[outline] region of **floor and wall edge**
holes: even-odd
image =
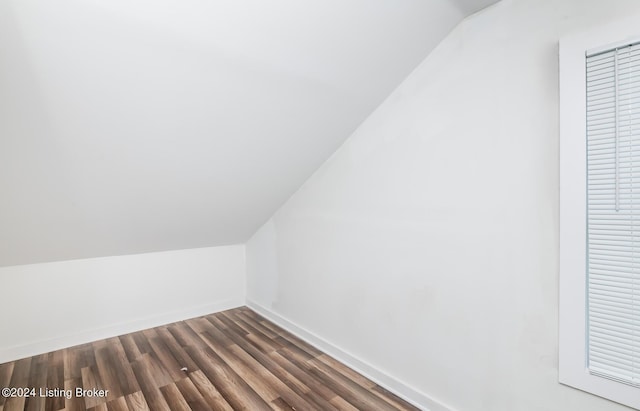
[[[241,299],[235,298],[218,302],[165,313],[155,316],[93,329],[79,333],[7,348],[0,352],[0,364],[61,349],[114,337],[209,314],[239,307],[245,305],[279,326],[326,353],[408,402],[426,411],[455,411],[426,394],[395,378],[391,377],[374,366],[362,360],[280,315],[252,301],[243,302]]]
[[[454,409],[446,406],[432,397],[385,373],[374,366],[364,361],[349,353],[332,343],[298,325],[279,314],[272,311],[255,302],[247,300],[246,306],[291,333],[325,353],[330,355],[359,373],[408,402],[425,411],[455,411]]]
[[[148,329],[222,311],[240,307],[245,305],[242,298],[234,298],[209,304],[192,307],[180,310],[163,313],[159,315],[87,330],[82,332],[39,341],[17,346],[9,347],[0,351],[0,364],[45,353],[118,336]]]

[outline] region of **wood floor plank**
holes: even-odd
[[[394,406],[403,411],[420,411],[418,408],[408,403],[396,395],[382,387],[376,385],[370,389],[374,392],[374,393],[393,405]]]
[[[48,370],[46,387],[49,389],[58,390],[64,390],[64,350],[60,350],[49,353],[48,358],[49,367]],[[47,398],[45,406],[45,411],[55,411],[62,410],[65,406],[64,397],[60,395],[49,398]]]
[[[160,388],[160,392],[161,391],[171,410],[176,411],[192,411],[189,405],[176,385],[172,383],[173,384],[166,385]]]
[[[347,380],[342,380],[331,374],[314,368],[309,368],[308,371],[316,376],[327,386],[338,394],[347,401],[359,409],[391,410],[395,409],[384,401],[378,398],[372,398],[362,394],[361,389],[357,384],[353,383],[350,384]]]
[[[310,400],[320,408],[330,410],[336,408],[331,404],[331,400],[337,396],[337,394],[324,385],[321,380],[296,365],[280,355],[277,351],[269,354],[269,358],[299,380],[303,382],[309,391],[305,395],[305,399]]]
[[[29,381],[26,387],[36,391],[34,394],[25,399],[25,411],[44,411],[46,398],[39,395],[39,390],[47,387],[47,377],[49,364],[48,361],[48,354],[41,354],[43,355],[34,356],[31,364]]]
[[[273,386],[275,393],[279,394],[281,399],[291,406],[301,410],[314,408],[313,401],[308,401],[303,397],[308,397],[309,392],[296,389],[300,385],[291,386],[287,383],[293,383],[294,378],[285,373],[277,372],[276,370],[270,371],[254,358],[235,344],[228,348],[235,356],[239,360],[247,366],[247,367],[259,380],[264,381]]]
[[[69,390],[74,395],[66,396],[0,399],[0,411],[169,411],[297,410],[337,410],[416,411],[415,407],[334,359],[246,307],[242,307],[112,338],[106,339],[0,365],[0,386]],[[109,390],[107,397],[96,396],[76,397],[75,388]]]
[[[247,334],[252,334],[256,332],[256,328],[252,326],[248,323],[244,321],[244,319],[239,316],[235,311],[226,311],[223,315],[229,319],[234,325],[244,329]],[[268,338],[271,340],[273,338]]]
[[[82,368],[92,366],[95,368],[96,364],[94,350],[92,344],[84,344],[78,347],[80,358],[80,371],[82,371]]]
[[[216,340],[207,333],[201,336],[213,351],[219,356],[259,394],[266,402],[271,402],[283,394],[295,400],[302,410],[310,405],[303,400],[281,381],[258,362],[247,354],[236,345],[229,346],[218,344]]]
[[[110,398],[108,400],[120,397],[124,395],[123,391],[120,384],[120,379],[118,375],[118,367],[119,361],[115,357],[107,344],[101,345],[94,345],[94,350],[96,361],[96,369],[100,377],[101,385],[99,388],[109,390],[109,394]]]
[[[348,402],[341,397],[337,396],[332,399],[331,402],[339,411],[359,411],[358,409]]]
[[[369,389],[373,388],[376,384],[367,378],[356,372],[350,368],[339,362],[333,358],[325,354],[323,354],[313,359],[308,361],[311,363],[315,363],[315,361],[319,361],[332,368],[336,370],[346,377],[359,384],[364,388]]]
[[[123,396],[111,401],[110,401],[106,403],[108,411],[137,411],[135,410],[130,410],[127,403],[126,399],[127,398]]]
[[[185,322],[178,322],[168,327],[168,329],[171,334],[182,348],[186,351],[190,358],[198,365],[198,362],[190,355],[189,351],[184,348],[189,347],[199,347],[203,348],[207,346],[191,328],[187,326]]]
[[[237,348],[233,346],[231,348],[236,354],[238,356],[248,363],[254,361],[266,369],[270,373],[276,377],[290,389],[300,396],[304,397],[308,396],[311,390],[305,383],[284,367],[282,366],[270,356],[251,350],[248,352],[238,346]]]
[[[294,347],[300,351],[304,351],[305,355],[315,358],[323,354],[323,353],[314,347],[295,336],[291,334],[283,334],[275,339],[281,342],[283,346]]]
[[[94,407],[89,408],[89,411],[109,411],[109,409],[106,402],[104,402],[99,404]]]
[[[130,394],[125,397],[127,405],[130,411],[150,411],[149,407],[144,396],[141,391]]]
[[[115,373],[119,381],[123,396],[131,394],[140,390],[139,386],[127,355],[120,338],[111,338],[108,346],[114,363],[112,365],[115,369]]]
[[[271,352],[277,350],[280,346],[275,346],[264,340],[264,339],[247,332],[244,328],[241,327],[225,314],[221,313],[222,315],[218,317],[221,321],[227,325],[227,332],[232,331],[246,339],[263,352],[266,353]]]
[[[91,364],[91,353],[88,353],[89,347],[86,345],[81,345],[66,349],[64,355],[64,363],[65,371],[64,378],[65,380],[81,378],[81,369]]]
[[[205,332],[207,327],[208,327],[207,321],[205,317],[196,317],[196,318],[185,320],[184,323],[186,324],[193,330],[198,334]]]
[[[215,353],[208,346],[203,350],[189,346],[185,348],[190,355],[199,365],[203,372],[230,405],[235,409],[260,410],[270,410],[270,408],[264,400]]]
[[[274,351],[278,350],[278,349],[282,348],[282,344],[279,341],[270,339],[258,331],[254,329],[254,331],[248,334],[247,333],[247,338],[262,348],[265,352]]]
[[[226,325],[219,320],[219,315],[220,313],[217,314],[208,316],[207,315],[207,320],[218,327],[219,329],[224,330],[227,328]]]
[[[142,331],[133,333],[132,334],[133,339],[139,351],[142,355],[150,353],[152,350],[151,346],[150,346],[146,337]]]
[[[250,325],[254,328],[258,330],[269,338],[274,339],[278,337],[278,334],[266,327],[258,321],[255,320],[255,318],[247,314],[244,310],[237,313],[235,317],[242,319],[245,323]]]
[[[174,357],[178,363],[182,368],[187,368],[187,372],[193,372],[199,370],[198,366],[194,362],[175,339],[173,335],[169,331],[166,327],[160,327],[158,330],[158,334],[160,338],[171,352]]]
[[[220,345],[227,346],[234,344],[223,332],[206,318],[197,319],[185,321],[186,324],[195,331],[199,335],[206,334],[210,334],[215,337],[216,343]]]
[[[282,344],[281,349],[285,348],[300,361],[305,362],[316,358],[318,358],[310,353],[306,346],[301,346],[295,345],[288,340],[282,339]],[[282,338],[281,336],[277,338]]]
[[[215,411],[234,411],[231,406],[204,374],[201,370],[192,373],[188,376],[203,397],[211,409]]]
[[[173,382],[185,378],[184,371],[181,371],[182,366],[176,359],[166,345],[160,338],[158,333],[154,330],[146,330],[145,333],[153,352],[160,362]]]
[[[159,387],[172,383],[173,381],[169,371],[164,367],[162,365],[156,354],[153,351],[143,356],[148,356],[148,362],[151,368],[151,372],[154,378],[156,385]]]
[[[89,390],[100,390],[104,389],[104,385],[100,376],[95,366],[89,366],[81,368],[82,382],[82,388]],[[107,401],[107,398],[104,398],[96,396],[87,396],[83,398],[87,408],[95,407],[97,405]]]
[[[176,386],[182,395],[192,411],[206,411],[211,409],[207,404],[207,402],[194,384],[191,379],[187,377],[183,379],[176,382]]]
[[[0,364],[0,388],[11,387],[10,383],[13,372],[15,362],[10,362],[8,363]],[[6,400],[5,396],[0,396],[0,407],[4,407],[4,404]]]
[[[272,386],[272,381],[268,380],[265,375],[261,375],[241,361],[225,347],[216,347],[214,343],[211,348],[222,360],[226,362],[233,371],[243,380],[267,403],[269,403],[280,396],[276,388]]]
[[[235,344],[227,346],[216,344],[216,340],[211,338],[210,334],[206,333],[203,336],[205,341],[209,341],[209,346],[215,351],[243,377],[260,396],[268,402],[272,402],[277,398],[281,397],[290,404],[301,409],[309,409],[314,407],[301,396],[308,393],[308,389],[293,377],[287,374],[282,368],[271,362],[271,367],[267,368],[257,359],[237,345]],[[258,355],[255,350],[251,350],[254,354]],[[243,341],[236,335],[239,341]],[[263,360],[269,358],[265,356]],[[299,388],[295,392],[294,388]]]
[[[125,352],[129,362],[131,363],[137,360],[142,354],[138,348],[132,334],[124,335],[118,337]]]
[[[285,400],[279,397],[280,398],[278,398],[271,402],[271,405],[274,410],[283,411],[295,411],[296,409],[285,401]]]
[[[83,398],[72,395],[68,397],[70,398],[65,397],[65,411],[77,411],[86,410],[85,402]],[[82,382],[81,378],[74,378],[65,380],[65,390],[70,390],[73,392],[78,387],[82,387]]]
[[[153,361],[149,353],[143,355],[131,365],[138,381],[147,404],[151,411],[159,411],[170,410],[169,406],[158,388],[163,385],[157,383],[154,372],[156,368],[153,363]]]
[[[366,395],[367,390],[348,378],[321,362],[318,361],[313,364],[305,364],[305,368],[311,373],[319,377],[324,383],[357,408],[362,409],[391,410],[396,409],[385,401],[376,396]],[[283,355],[288,352],[285,348]]]
[[[89,408],[89,411],[108,411],[108,408],[106,403],[101,403],[93,407]]]
[[[307,387],[305,387],[301,390],[299,385],[290,383],[302,380],[287,371],[284,367],[290,366],[290,363],[284,364],[277,364],[266,354],[262,352],[259,348],[252,344],[241,335],[237,333],[233,329],[227,328],[226,333],[236,344],[260,363],[265,366],[275,374],[293,390],[307,399],[307,401],[323,409],[330,410],[334,408],[326,401],[336,395],[325,390],[326,397],[323,397]],[[312,378],[305,381],[310,382],[315,386],[319,382]],[[302,371],[298,370],[300,378],[305,378]]]
[[[208,327],[206,327],[205,333],[211,337],[219,344],[223,346],[229,346],[235,344],[228,336],[224,331],[227,327],[223,328],[217,323],[212,321],[208,321]]]
[[[13,372],[8,387],[13,388],[25,388],[28,386],[30,369],[32,362],[32,358],[25,358],[15,362]],[[3,409],[5,411],[23,411],[25,406],[25,396],[14,396],[16,397],[11,397],[6,400]]]

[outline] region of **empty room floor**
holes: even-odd
[[[0,397],[0,411],[31,410],[191,410],[414,410],[418,409],[245,307],[226,311],[19,360],[0,365],[0,387],[28,388],[28,396]]]

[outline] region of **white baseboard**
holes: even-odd
[[[170,312],[147,318],[100,327],[78,333],[11,347],[0,350],[0,364],[57,350],[143,330],[225,310],[244,306],[244,299],[234,298],[200,306]]]
[[[315,347],[328,354],[371,380],[382,387],[395,394],[406,401],[419,408],[426,411],[454,411],[454,410],[431,397],[415,389],[403,382],[384,373],[372,365],[352,355],[330,342],[322,338],[276,313],[252,301],[247,301],[246,305],[261,315]]]

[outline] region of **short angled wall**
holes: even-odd
[[[58,262],[0,268],[0,282],[2,289],[0,305],[0,363],[131,332],[244,305],[245,295],[245,261],[243,245],[225,246]]]

